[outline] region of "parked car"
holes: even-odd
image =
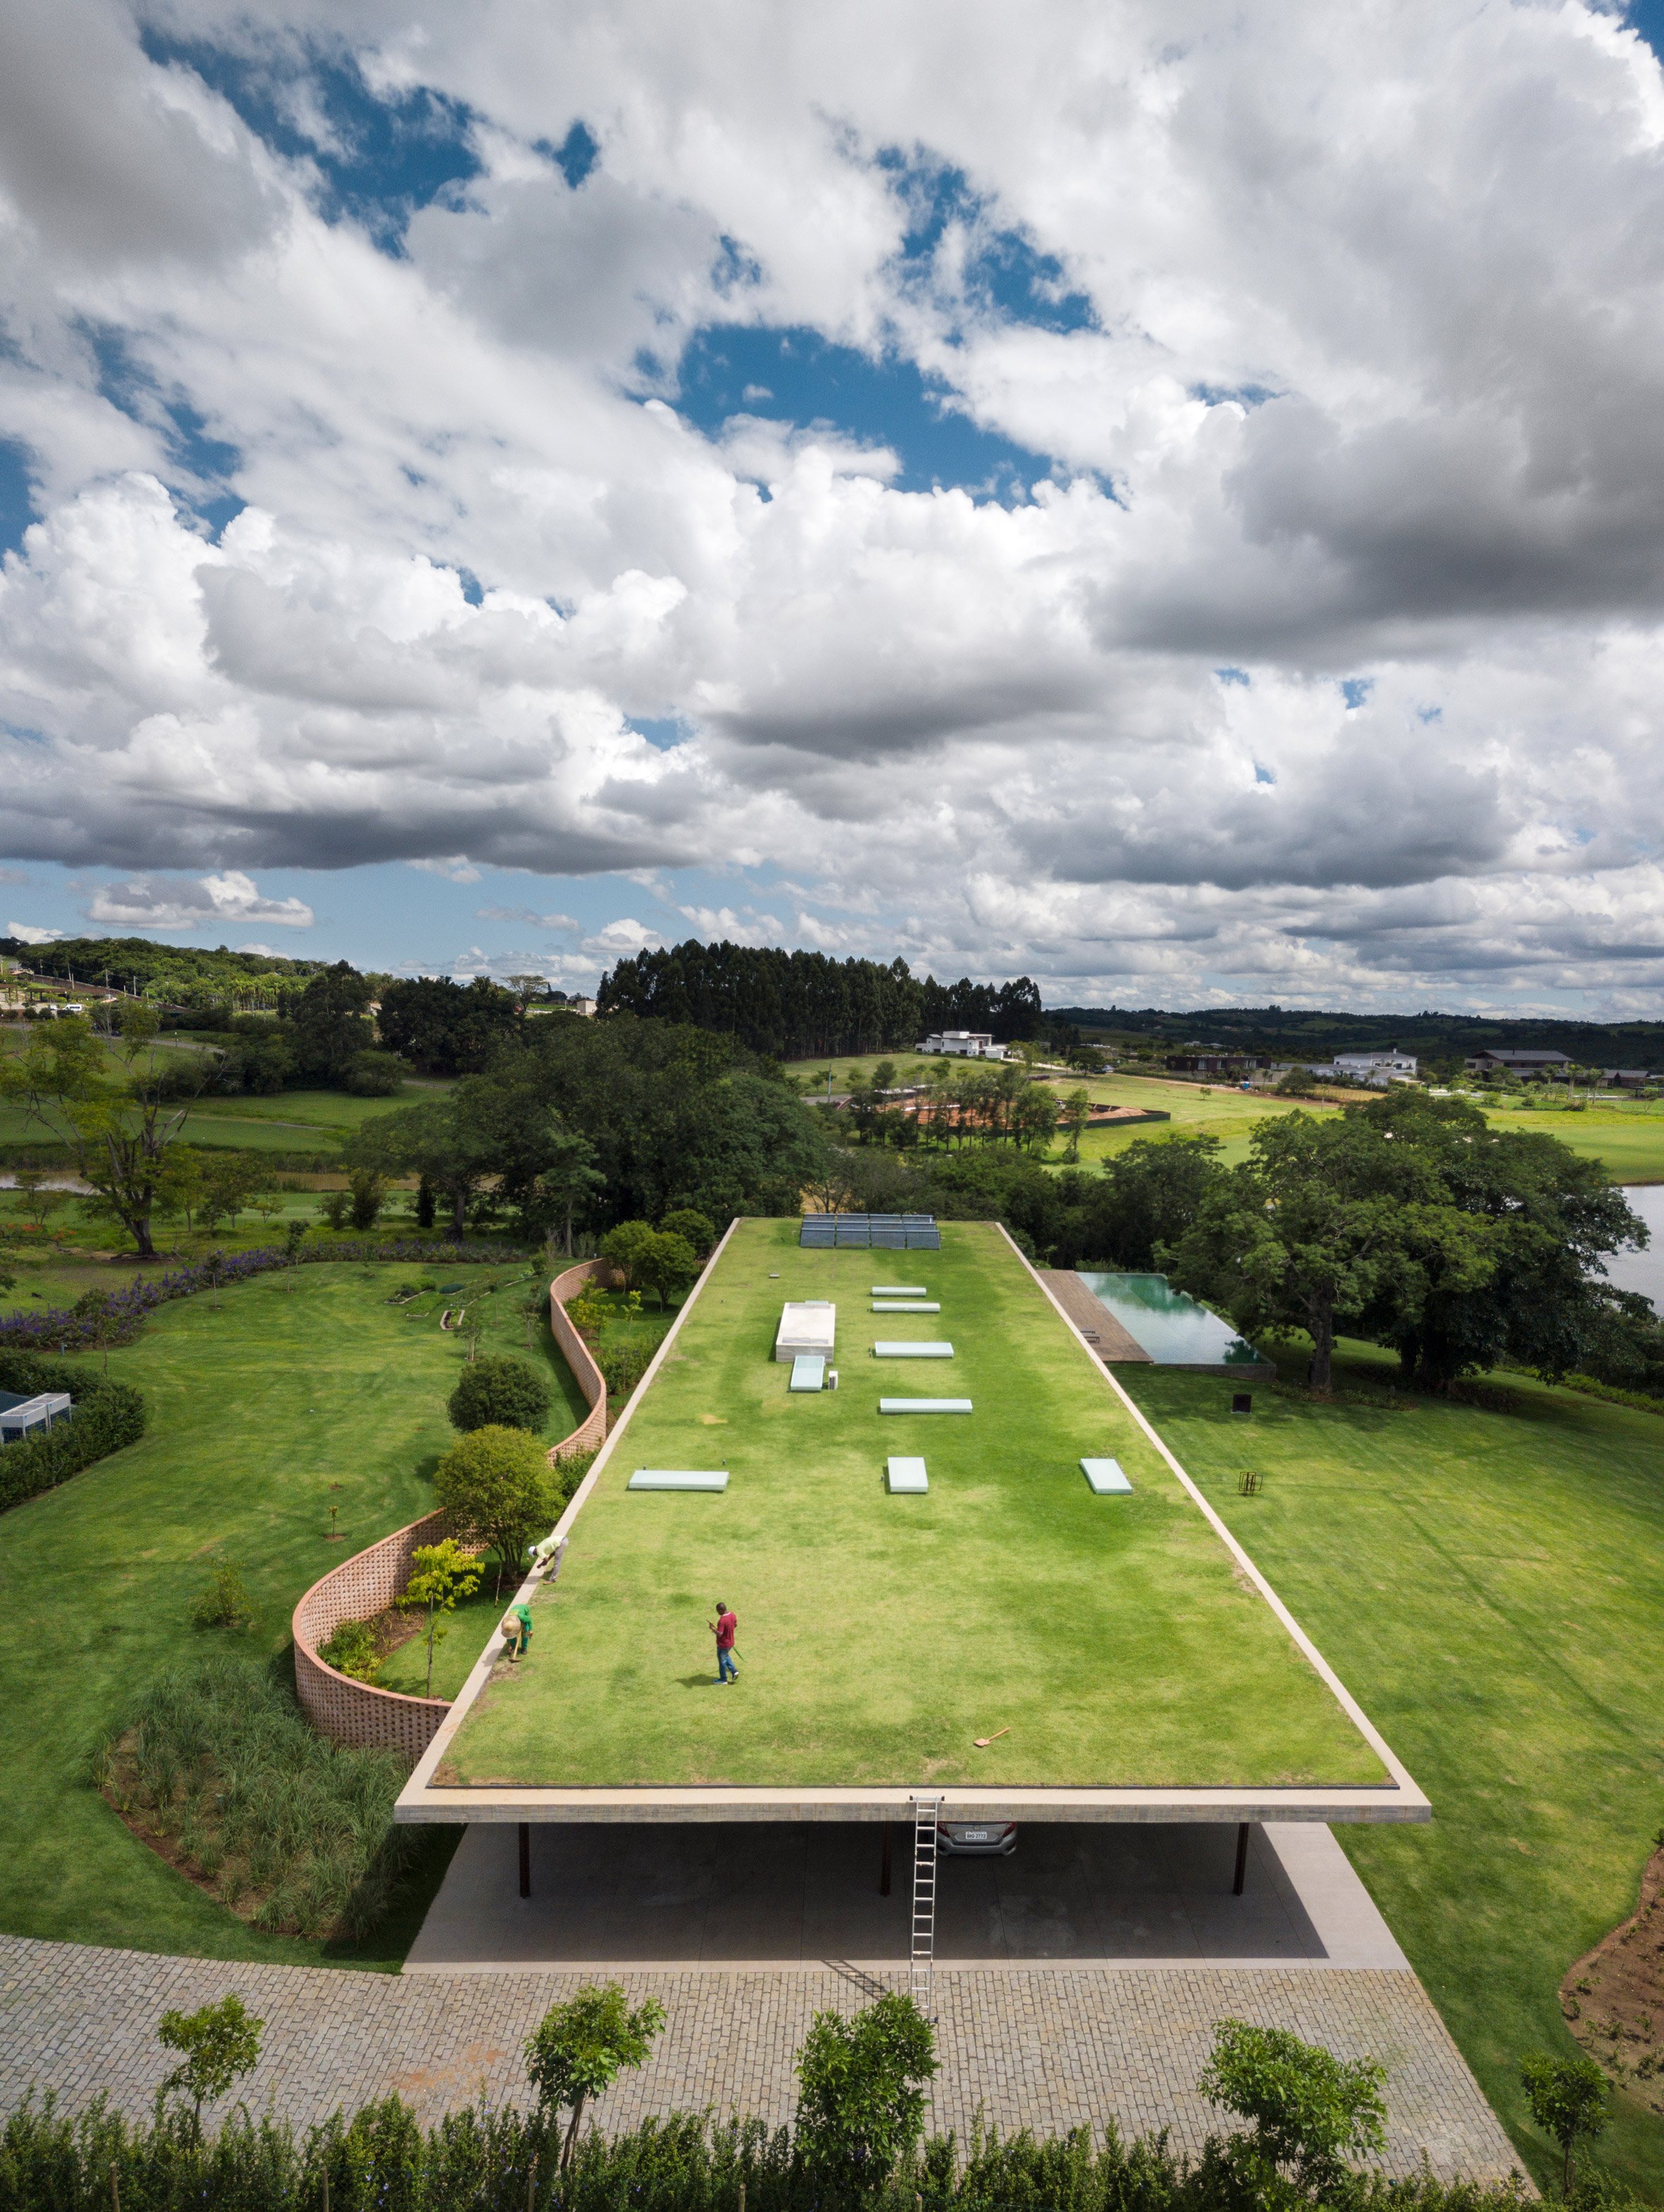
[[[1014,1822],[983,1823],[944,1822],[938,1826],[938,1850],[940,1856],[1010,1856],[1017,1847],[1017,1828]]]

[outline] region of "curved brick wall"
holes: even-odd
[[[416,1547],[443,1539],[446,1516],[438,1510],[392,1534],[330,1571],[306,1592],[292,1616],[298,1702],[318,1730],[347,1745],[393,1749],[415,1765],[448,1710],[448,1701],[390,1692],[343,1675],[321,1660],[316,1650],[343,1620],[367,1619],[385,1609],[403,1591]]]
[[[296,1691],[302,1710],[318,1730],[344,1744],[392,1749],[415,1765],[449,1709],[448,1701],[391,1692],[345,1676],[319,1659],[317,1650],[344,1620],[367,1619],[386,1609],[404,1589],[415,1548],[443,1538],[446,1516],[438,1510],[389,1535],[326,1573],[304,1594],[293,1616]],[[550,1328],[592,1409],[585,1420],[548,1454],[551,1463],[569,1453],[598,1445],[606,1434],[605,1381],[576,1328],[565,1314],[564,1303],[590,1280],[608,1281],[612,1271],[604,1261],[589,1261],[566,1270],[550,1285]]]
[[[571,1453],[599,1445],[606,1434],[606,1386],[602,1374],[580,1334],[566,1314],[565,1304],[589,1282],[610,1283],[613,1273],[609,1262],[592,1259],[568,1268],[551,1283],[550,1295],[550,1328],[592,1410],[583,1423],[550,1451],[550,1462]]]

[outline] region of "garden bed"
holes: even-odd
[[[1664,1844],[1660,1844],[1644,1868],[1637,1909],[1569,1971],[1560,1987],[1562,2009],[1572,2034],[1617,2083],[1655,2113],[1664,2114]]]

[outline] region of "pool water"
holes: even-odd
[[[1224,1320],[1169,1284],[1164,1275],[1080,1271],[1079,1279],[1157,1364],[1208,1366],[1260,1364],[1261,1355]]]

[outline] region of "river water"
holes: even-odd
[[[1606,1271],[1610,1279],[1623,1289],[1639,1291],[1649,1297],[1661,1314],[1664,1314],[1664,1185],[1625,1186],[1624,1194],[1631,1209],[1647,1223],[1652,1241],[1647,1249],[1624,1248],[1606,1262]]]

